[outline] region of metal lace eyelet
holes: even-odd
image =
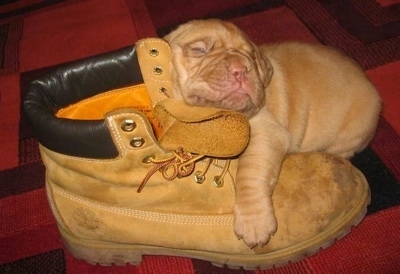
[[[125,132],[129,132],[133,131],[136,127],[136,124],[134,120],[128,119],[126,120],[124,120],[121,125],[121,129]]]
[[[197,171],[194,176],[194,179],[196,183],[201,184],[205,181],[205,177],[204,173],[203,175],[201,171]]]
[[[159,54],[159,50],[155,48],[153,48],[149,50],[149,55],[152,57],[157,57]]]
[[[153,154],[149,155],[148,155],[143,158],[142,162],[148,164],[152,162],[151,160],[155,158],[155,155]]]
[[[130,143],[131,146],[137,148],[143,146],[143,145],[145,142],[145,140],[141,137],[136,137],[132,139]]]
[[[163,73],[163,69],[159,66],[157,66],[153,69],[153,73],[156,75],[161,75]]]
[[[214,186],[216,186],[218,188],[222,188],[224,184],[224,182],[223,178],[220,177],[222,176],[215,176],[213,182]]]
[[[160,87],[159,89],[159,93],[164,96],[168,96],[168,90],[164,87]]]

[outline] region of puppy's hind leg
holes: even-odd
[[[338,138],[338,140],[327,149],[326,152],[334,154],[339,156],[342,158],[347,159],[351,158],[354,154],[361,151],[368,145],[369,141],[370,140],[366,141],[359,137],[356,137],[352,139],[342,138]]]
[[[346,127],[336,136],[334,141],[326,150],[326,152],[334,154],[346,159],[351,158],[354,154],[359,152],[366,148],[375,135],[375,133],[379,117],[379,113],[374,115],[370,115],[369,119],[363,120],[354,121],[351,123],[347,123]]]

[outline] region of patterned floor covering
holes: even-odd
[[[14,1],[0,1],[0,273],[396,273],[400,272],[400,111],[400,0],[340,0],[336,1],[322,0],[239,0],[213,1],[177,0],[173,1],[153,0],[26,0]],[[145,256],[141,266],[109,267],[93,266],[72,257],[64,248],[46,200],[44,189],[44,168],[41,162],[36,141],[21,111],[20,102],[29,82],[60,64],[131,45],[138,39],[157,35],[162,36],[181,23],[191,19],[217,17],[234,22],[247,33],[254,42],[263,43],[293,40],[306,42],[328,44],[339,48],[359,62],[379,91],[384,103],[384,108],[375,139],[368,148],[353,159],[353,163],[367,176],[372,192],[372,202],[368,209],[368,216],[348,236],[316,255],[280,268],[262,271],[233,270],[214,267],[210,263],[198,260],[173,257]]]

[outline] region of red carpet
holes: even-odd
[[[226,0],[218,1],[168,0],[7,0],[0,3],[0,273],[400,273],[400,85],[400,0],[335,1],[325,0]],[[152,256],[145,256],[140,266],[111,267],[93,266],[72,257],[64,248],[46,200],[44,189],[44,169],[39,156],[37,142],[21,111],[20,101],[29,82],[60,64],[134,44],[140,38],[164,35],[180,23],[190,19],[216,17],[232,21],[248,33],[256,43],[261,43],[292,40],[333,45],[341,49],[360,63],[382,96],[384,107],[377,134],[371,146],[354,158],[353,163],[367,176],[372,192],[372,202],[368,209],[368,217],[348,235],[329,248],[311,257],[284,267],[266,271],[248,271],[214,267],[208,262],[183,258]]]

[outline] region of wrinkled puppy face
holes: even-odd
[[[186,23],[165,37],[166,41],[170,44],[172,52],[172,63],[173,97],[182,99],[191,105],[217,107],[241,112],[250,117],[257,113],[264,103],[265,99],[265,88],[269,82],[272,71],[269,63],[260,53],[257,47],[236,27],[232,24],[218,20],[199,20]]]

